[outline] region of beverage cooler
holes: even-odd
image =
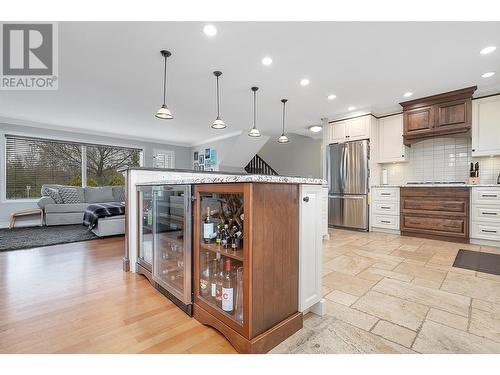
[[[142,217],[139,226],[139,240],[138,272],[146,275],[156,288],[189,315],[192,315],[192,237],[191,185],[162,185],[160,186],[144,186],[138,187],[139,201],[139,211]]]

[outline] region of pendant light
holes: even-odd
[[[222,74],[222,72],[218,71],[214,71],[213,73],[216,78],[216,92],[217,112],[217,116],[211,127],[214,129],[222,129],[226,128],[226,124],[221,120],[220,115],[220,108],[219,87],[219,78]]]
[[[285,106],[286,106],[287,99],[282,99],[281,101],[283,104],[282,124],[282,133],[280,137],[278,139],[278,143],[284,144],[289,142],[289,140],[287,136],[285,134],[285,118],[286,110]]]
[[[260,137],[261,135],[260,131],[257,129],[256,124],[256,91],[260,88],[256,87],[252,87],[251,89],[253,92],[253,126],[251,130],[249,131],[248,135],[252,137]]]
[[[171,56],[171,52],[170,52],[166,50],[160,50],[161,54],[164,58],[164,63],[163,96],[163,103],[162,105],[155,115],[156,118],[163,119],[173,119],[173,116],[171,112],[168,108],[166,104],[166,95],[167,73],[167,58]]]

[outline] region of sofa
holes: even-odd
[[[125,202],[125,192],[123,186],[84,187],[48,184],[42,186],[41,191],[42,197],[38,200],[38,205],[44,212],[46,225],[50,226],[59,225],[82,224],[85,210],[92,203]],[[93,230],[96,235],[103,236],[120,234],[124,234],[124,215],[99,219],[97,227]]]

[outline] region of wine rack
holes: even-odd
[[[298,185],[288,184],[242,183],[225,184],[204,184],[194,186],[194,222],[193,226],[194,260],[194,318],[219,330],[240,353],[264,353],[302,327],[302,315],[298,311]]]

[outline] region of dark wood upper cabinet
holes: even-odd
[[[432,136],[434,124],[434,111],[432,106],[426,106],[405,111],[403,120],[404,124],[404,136],[416,137],[420,138],[423,137]]]
[[[404,134],[404,143],[408,145],[421,140],[439,136],[453,136],[460,135],[465,136],[470,134],[471,126],[471,104],[472,96],[477,87],[473,86],[468,88],[422,98],[400,103],[403,108]]]

